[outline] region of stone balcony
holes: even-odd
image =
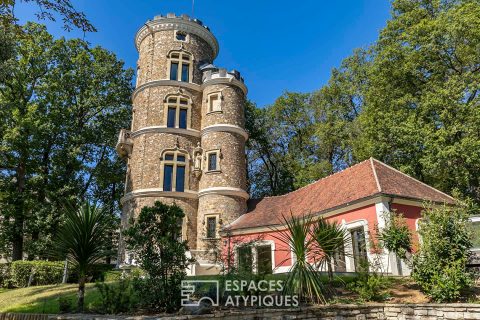
[[[132,151],[133,147],[133,142],[131,138],[131,134],[130,130],[125,129],[121,129],[119,135],[118,140],[116,146],[116,150],[119,156],[123,158],[128,157],[129,157]]]

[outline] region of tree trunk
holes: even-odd
[[[86,279],[86,275],[84,274],[79,276],[78,297],[77,311],[79,312],[83,312],[84,306],[85,285]]]
[[[15,208],[16,212],[15,213],[14,226],[12,244],[12,261],[22,260],[23,256],[24,232],[24,219],[25,221],[24,212],[24,198],[25,180],[26,172],[25,163],[21,160],[16,170],[17,176],[17,198]]]
[[[330,283],[334,282],[333,281],[333,272],[331,263],[330,258],[328,262],[327,262],[328,278]]]

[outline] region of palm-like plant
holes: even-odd
[[[329,281],[333,282],[333,271],[332,264],[335,254],[341,251],[344,251],[345,246],[348,242],[348,233],[344,227],[335,222],[327,222],[325,219],[321,218],[312,225],[311,232],[311,236],[315,243],[312,252],[315,257],[315,263],[321,267],[327,267]]]
[[[304,216],[296,217],[292,215],[288,218],[283,215],[284,224],[288,227],[284,230],[277,230],[274,237],[285,244],[295,256],[296,258],[284,284],[284,289],[283,294],[290,295],[296,294],[301,301],[310,301],[316,303],[325,303],[324,288],[319,275],[315,268],[308,260],[313,258],[310,253],[315,240],[310,236],[310,229],[312,222],[312,218]]]
[[[75,267],[78,272],[78,303],[77,307],[79,312],[83,311],[85,290],[85,285],[90,267],[108,254],[107,245],[108,244],[107,237],[111,221],[111,217],[109,211],[94,204],[87,202],[83,202],[76,210],[73,206],[69,205],[65,212],[65,220],[56,238],[57,252],[61,254]]]

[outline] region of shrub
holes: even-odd
[[[100,294],[100,300],[101,304],[102,312],[110,314],[115,314],[132,310],[138,302],[138,300],[132,285],[131,280],[127,279],[120,279],[117,283],[108,283],[110,284],[98,282],[97,281],[96,286]]]
[[[9,263],[1,263],[0,266],[0,288],[7,288],[11,287],[12,283],[11,282],[11,264]]]
[[[444,206],[439,208],[430,208],[424,211],[424,215],[419,225],[419,233],[421,237],[420,248],[419,252],[414,256],[412,276],[426,294],[437,302],[451,301],[457,299],[461,296],[461,292],[472,284],[472,275],[466,270],[466,265],[470,255],[470,248],[472,247],[469,217],[467,208],[461,206],[449,207]]]
[[[388,281],[385,277],[380,274],[376,273],[369,273],[369,262],[364,260],[360,262],[360,269],[358,273],[358,278],[354,281],[348,284],[347,287],[350,290],[359,294],[360,299],[364,301],[382,301],[386,299],[388,295],[386,294],[385,290],[387,287]]]
[[[181,208],[176,205],[167,205],[157,201],[153,207],[143,207],[137,220],[132,220],[131,227],[125,231],[125,239],[129,249],[133,252],[141,268],[149,275],[143,280],[139,280],[139,285],[134,287],[138,293],[144,306],[153,310],[171,312],[176,310],[180,307],[181,295],[181,282],[186,276],[185,269],[194,261],[187,259],[186,254],[188,250],[187,242],[179,240],[181,233],[181,225],[177,222],[182,221],[184,214]]]
[[[73,309],[73,304],[71,299],[67,297],[59,297],[58,301],[59,303],[59,311],[62,313],[68,313],[72,311]]]
[[[63,275],[64,263],[60,261],[19,261],[11,262],[11,277],[12,285],[18,287],[25,287],[29,285],[45,285],[61,283]]]

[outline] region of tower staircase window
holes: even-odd
[[[171,52],[169,56],[169,65],[170,67],[169,72],[170,80],[181,81],[186,82],[190,82],[191,78],[192,66],[192,59],[190,54],[183,52]]]
[[[184,192],[187,181],[187,167],[186,158],[185,154],[184,154],[179,151],[168,153],[163,156],[163,161],[162,165],[163,169],[163,191],[169,191]]]
[[[207,152],[207,171],[219,171],[220,169],[219,159],[220,157],[220,150],[213,150]]]
[[[208,238],[212,239],[217,237],[217,217],[215,216],[211,217],[207,217],[207,238]]]

